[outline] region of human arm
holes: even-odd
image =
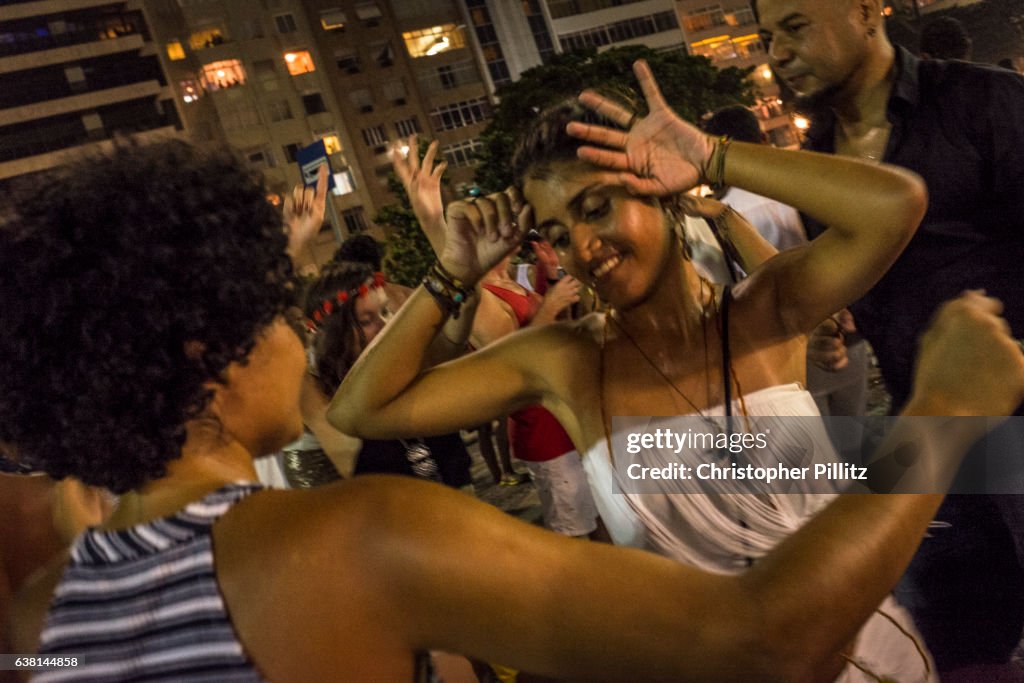
[[[724,203],[709,197],[697,197],[690,195],[685,195],[680,198],[680,204],[683,211],[689,215],[705,218],[713,222],[720,238],[732,246],[738,259],[738,264],[744,272],[750,273],[778,253],[777,249],[763,237],[745,217]]]
[[[516,345],[500,344],[421,373],[426,347],[448,316],[422,286],[377,337],[349,372],[331,404],[327,418],[343,431],[369,438],[439,434],[487,420],[521,406],[537,402],[546,384],[517,339]],[[476,201],[460,201],[449,205],[442,266],[469,288],[519,244],[530,209],[522,209],[514,222],[510,196],[499,194]]]
[[[734,142],[716,149],[716,142],[679,118],[665,103],[647,65],[640,61],[634,66],[650,108],[650,115],[638,120],[629,131],[579,123],[569,124],[568,133],[604,147],[583,146],[578,153],[582,159],[619,172],[619,180],[633,193],[664,196],[686,191],[711,174],[713,180],[769,197],[797,208],[831,227],[805,249],[792,250],[770,261],[757,279],[768,284],[774,294],[771,306],[784,334],[806,334],[827,316],[859,298],[885,273],[911,238],[925,212],[926,200],[924,184],[912,173],[892,166],[867,163],[856,159],[776,149],[767,146]],[[580,96],[581,102],[625,128],[633,118],[631,112],[589,90]]]
[[[299,184],[294,187],[290,196],[284,197],[283,218],[286,233],[288,237],[287,252],[297,273],[316,268],[309,246],[311,241],[319,231],[323,223],[327,199],[328,177],[328,166],[324,164],[318,168],[316,186],[310,187]]]
[[[787,680],[832,679],[842,664],[838,654],[900,576],[942,498],[938,495],[842,496],[742,575],[714,575],[647,553],[573,541],[529,526],[455,492],[415,481],[371,478],[277,499],[302,502],[303,509],[282,515],[282,504],[259,509],[260,496],[243,509],[250,522],[234,512],[215,528],[219,579],[234,620],[257,664],[272,678],[315,678],[306,666],[353,673],[384,665],[382,653],[406,662],[413,651],[441,649],[508,664],[536,673],[593,680]],[[1008,413],[1024,396],[1024,359],[994,313],[991,302],[974,299],[948,306],[924,340],[917,376],[919,389],[907,407],[907,414]],[[290,517],[317,534],[275,533],[286,547],[264,550],[269,562],[253,563],[239,548],[241,541]],[[954,471],[975,432],[958,442],[916,431],[927,457]],[[950,367],[950,360],[970,362],[985,377],[980,391],[964,395],[962,374]],[[268,581],[268,576],[295,571],[288,558],[304,556],[304,581]],[[252,619],[265,618],[268,605],[275,628],[252,628]],[[232,575],[231,563],[250,568],[247,583]],[[257,588],[265,598],[256,609],[249,598]],[[349,643],[347,648],[322,648],[333,641]],[[275,660],[266,653],[276,648],[282,654]],[[339,575],[345,578],[345,590],[337,590]],[[301,624],[318,623],[313,633]]]
[[[419,154],[418,136],[414,134],[405,140],[399,140],[392,144],[389,151],[395,173],[407,194],[414,213],[423,231],[436,254],[442,253],[444,245],[444,211],[440,188],[443,174],[447,167],[447,161],[442,160],[435,165],[435,159],[440,146],[437,139],[430,143],[421,161]],[[407,151],[403,153],[402,146],[407,146]]]
[[[446,161],[434,163],[439,147],[439,141],[432,141],[420,161],[418,139],[415,134],[404,140],[392,144],[390,151],[393,167],[408,196],[415,215],[435,254],[441,254],[444,247],[444,230],[443,204],[440,189],[441,180],[447,165]],[[445,324],[441,333],[434,337],[426,362],[428,366],[437,364],[456,357],[464,353],[472,332],[481,296],[477,293],[467,299],[460,317],[449,319]],[[404,143],[408,150],[403,153],[401,148]]]
[[[328,422],[326,416],[328,401],[311,375],[307,373],[303,378],[300,395],[300,406],[304,425],[313,433],[322,449],[343,479],[353,476],[357,457],[362,445],[362,440],[339,431]]]
[[[580,282],[572,277],[567,275],[560,279],[548,290],[540,307],[529,324],[530,327],[537,327],[552,323],[568,308],[580,300]]]

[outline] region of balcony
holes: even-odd
[[[163,86],[157,81],[153,79],[53,100],[45,101],[30,105],[0,110],[0,126],[10,126],[34,120],[92,109],[120,102],[159,95]]]
[[[106,139],[97,140],[84,133],[73,134],[67,133],[42,139],[23,140],[16,143],[0,142],[0,179],[41,171],[70,162],[91,151],[108,148],[113,132],[102,131]],[[176,128],[172,117],[155,115],[151,118],[137,120],[133,139],[143,144],[176,134]]]

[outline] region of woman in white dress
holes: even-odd
[[[636,545],[720,573],[740,571],[796,530],[831,498],[831,493],[749,496],[611,495],[622,479],[611,416],[693,416],[704,422],[728,412],[738,417],[817,415],[814,402],[803,388],[806,337],[822,319],[860,297],[881,277],[912,237],[928,203],[922,181],[905,170],[856,160],[713,140],[677,117],[664,102],[646,63],[635,67],[651,112],[643,118],[589,91],[579,98],[588,109],[569,103],[543,114],[521,142],[513,163],[518,189],[448,206],[446,242],[438,268],[346,378],[328,413],[340,428],[370,439],[442,432],[483,421],[536,402],[554,412],[582,454],[599,509],[617,543]],[[594,288],[610,312],[518,334],[482,351],[421,373],[421,353],[460,297],[533,226],[554,246],[566,271]],[[672,218],[677,196],[702,182],[740,187],[796,207],[833,227],[812,243],[773,257],[723,296],[717,296],[684,256]],[[843,655],[821,663],[820,679],[929,681],[932,668],[907,619],[894,604],[885,604]],[[782,439],[759,457],[797,465]],[[829,442],[820,423],[804,435],[821,446]],[[706,453],[690,452],[679,457],[706,463]],[[728,216],[718,226],[728,230]]]

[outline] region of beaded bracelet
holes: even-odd
[[[463,304],[469,296],[469,291],[464,283],[449,273],[438,260],[430,269],[424,278],[423,285],[426,290],[436,301],[443,312],[449,314],[454,318],[458,318]]]
[[[708,184],[716,191],[720,190],[724,187],[725,165],[726,152],[731,143],[731,139],[727,136],[722,136],[716,140],[714,148],[705,169],[705,178]]]

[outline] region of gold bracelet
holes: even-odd
[[[727,136],[722,136],[716,140],[715,145],[706,167],[705,178],[708,184],[715,190],[721,190],[725,184],[724,180],[725,172],[725,159],[727,150],[731,143],[731,139]]]

